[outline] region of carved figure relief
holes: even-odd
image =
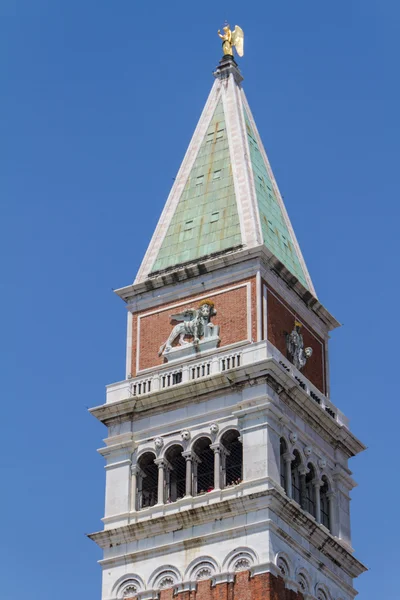
[[[299,321],[295,321],[294,328],[290,334],[286,334],[286,343],[288,356],[292,363],[298,370],[302,370],[306,364],[308,359],[312,356],[313,351],[311,347],[304,348],[304,344],[303,337],[301,333],[301,329],[302,325]]]
[[[198,308],[189,308],[180,313],[175,314],[170,317],[172,321],[179,321],[173,328],[166,342],[162,344],[159,350],[159,356],[166,355],[171,351],[173,342],[179,337],[179,346],[188,346],[191,342],[194,346],[198,346],[201,338],[211,336],[215,326],[209,320],[217,314],[212,301],[208,300],[204,300],[200,304]],[[192,342],[186,340],[185,338],[192,338]]]

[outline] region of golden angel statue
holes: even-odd
[[[222,44],[223,52],[224,56],[229,55],[233,56],[233,46],[235,46],[238,55],[242,57],[244,53],[244,33],[242,29],[237,24],[232,32],[228,23],[227,25],[223,27],[223,34],[218,30],[219,37],[223,40]]]

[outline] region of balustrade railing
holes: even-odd
[[[162,366],[156,371],[108,387],[107,402],[114,402],[131,397],[138,397],[192,381],[196,381],[237,368],[245,367],[267,359],[275,359],[274,363],[278,365],[286,375],[291,377],[293,382],[316,404],[333,419],[348,427],[348,422],[345,416],[299,371],[283,355],[278,349],[268,342],[263,341],[249,344],[233,351],[215,353],[210,359],[199,361],[187,361],[174,368],[167,365]]]

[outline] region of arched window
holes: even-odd
[[[225,432],[221,439],[222,445],[226,448],[227,452],[222,458],[222,470],[223,474],[222,483],[222,487],[236,485],[242,481],[242,471],[243,453],[242,444],[240,440],[240,433],[236,430],[230,430]]]
[[[284,489],[287,494],[286,468],[286,463],[285,465],[284,455],[287,451],[287,446],[285,441],[284,438],[280,438],[280,480],[282,488]]]
[[[316,517],[315,489],[314,481],[315,479],[315,470],[312,464],[310,463],[306,466],[309,470],[305,478],[305,495],[304,510],[308,511],[312,516]]]
[[[292,488],[292,497],[297,503],[301,505],[301,483],[300,474],[301,460],[299,452],[295,449],[293,453],[295,457],[291,464]]]
[[[329,485],[327,478],[324,475],[322,478],[323,484],[320,489],[320,494],[321,516],[321,523],[329,530],[331,530],[330,513],[330,509],[329,504],[331,500],[328,495],[330,490]]]
[[[198,494],[204,493],[214,489],[214,451],[210,448],[211,442],[208,438],[204,437],[197,440],[193,446],[193,450],[199,461],[195,461],[194,468],[194,491]]]
[[[185,459],[182,455],[183,448],[178,444],[170,447],[166,452],[165,457],[171,468],[168,468],[166,475],[167,483],[167,502],[174,502],[179,499],[184,497],[185,493],[185,487],[186,463]]]
[[[140,469],[140,472],[137,478],[138,506],[139,509],[153,506],[157,503],[158,495],[158,469],[156,464],[154,463],[155,455],[150,452],[146,452],[139,458],[138,465]]]

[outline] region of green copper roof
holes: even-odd
[[[253,169],[254,181],[259,209],[261,225],[264,243],[267,247],[306,288],[309,288],[306,277],[295,250],[292,238],[288,229],[277,198],[263,158],[259,149],[258,144],[247,115],[245,111],[245,119],[250,151],[250,155]]]
[[[170,224],[153,267],[152,272],[195,259],[242,244],[233,181],[231,163],[222,102],[220,101],[217,106]]]

